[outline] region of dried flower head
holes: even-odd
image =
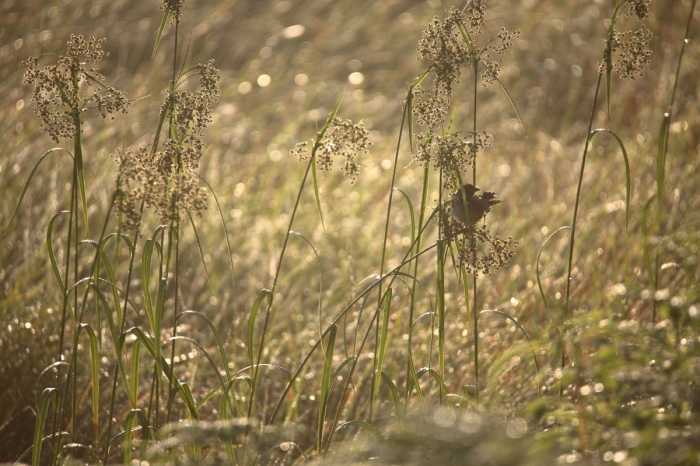
[[[465,232],[463,246],[458,248],[460,265],[464,267],[467,273],[471,273],[487,275],[498,273],[500,269],[508,265],[513,257],[517,254],[514,249],[518,247],[518,242],[511,237],[505,240],[495,236],[490,235],[484,225],[478,227],[472,228]],[[480,251],[481,247],[486,246],[487,244],[489,248],[486,252]]]
[[[211,121],[211,105],[218,99],[220,92],[218,87],[219,71],[213,67],[213,60],[197,66],[200,89],[196,91],[178,90],[170,92],[160,108],[171,123],[171,137],[166,140],[161,151],[150,153],[144,148],[137,151],[130,149],[125,152],[118,151],[115,155],[119,168],[120,189],[118,193],[117,212],[123,215],[123,226],[129,230],[138,227],[140,220],[140,212],[135,205],[142,203],[146,206],[154,209],[160,220],[165,223],[177,223],[185,211],[199,214],[207,208],[207,194],[205,189],[200,187],[197,174],[204,145],[202,139],[205,129]]]
[[[200,139],[203,135],[203,131],[211,121],[211,105],[218,100],[220,93],[218,82],[220,78],[220,71],[213,66],[214,60],[205,63],[201,63],[196,67],[199,78],[199,90],[195,91],[187,90],[177,90],[170,92],[161,107],[161,114],[165,113],[171,120],[178,139]]]
[[[482,224],[465,225],[451,215],[451,200],[441,205],[439,214],[441,218],[444,238],[448,240],[454,240],[457,246],[459,262],[465,268],[467,273],[471,273],[488,275],[496,273],[502,268],[508,265],[510,261],[516,254],[515,249],[519,244],[510,237],[505,240],[491,234],[486,230],[486,226]]]
[[[432,163],[436,169],[443,169],[448,173],[453,173],[457,171],[463,171],[468,165],[472,164],[477,155],[483,148],[491,146],[493,138],[491,134],[484,132],[456,132],[443,137],[431,134],[417,133],[416,138],[418,142],[414,160],[420,163]],[[452,187],[452,180],[448,177],[446,187]]]
[[[413,102],[412,109],[413,113],[416,117],[418,124],[425,126],[431,131],[444,122],[448,114],[449,108],[449,96],[439,88],[432,92],[416,87],[413,91]]]
[[[160,8],[168,12],[173,16],[171,20],[173,23],[179,20],[182,16],[181,10],[185,0],[164,0]]]
[[[125,93],[103,84],[104,78],[96,67],[87,68],[90,63],[97,64],[107,53],[101,48],[106,39],[96,40],[93,36],[86,40],[83,36],[71,35],[65,56],[58,56],[58,63],[39,68],[39,57],[31,57],[20,64],[27,68],[23,82],[34,85],[32,101],[35,107],[35,114],[41,118],[43,127],[57,143],[60,138],[69,139],[75,137],[80,126],[80,114],[91,108],[97,108],[103,118],[120,111],[126,113],[130,105]],[[80,93],[83,84],[92,92]]]
[[[489,45],[484,48],[482,57],[480,61],[483,68],[480,73],[482,84],[486,87],[493,83],[497,80],[500,73],[500,64],[502,57],[495,60],[488,60],[492,52],[498,55],[503,55],[512,45],[518,38],[520,33],[518,30],[510,32],[503,28],[501,32],[494,37]]]
[[[485,65],[485,69],[481,71],[483,85],[491,84],[497,77],[501,67],[497,64],[501,59],[494,60],[490,58],[492,52],[502,56],[519,36],[519,31],[508,32],[504,27],[496,36],[489,39],[481,49],[477,46],[470,34],[479,34],[484,23],[484,0],[471,0],[463,11],[453,8],[448,11],[448,17],[441,21],[436,16],[424,32],[417,48],[421,58],[431,63],[436,74],[435,88],[451,97],[453,83],[459,82],[460,67],[474,67],[481,63]]]
[[[464,8],[463,10],[464,18],[466,19],[465,23],[468,24],[468,31],[474,33],[481,33],[481,28],[485,23],[485,0],[470,0]]]
[[[207,207],[207,191],[199,186],[199,181],[195,170],[181,167],[175,161],[187,158],[186,149],[177,141],[170,139],[164,143],[164,150],[151,154],[144,148],[137,150],[129,149],[124,152],[120,150],[114,155],[119,169],[119,186],[117,200],[117,213],[123,216],[123,227],[128,230],[138,228],[142,214],[137,206],[142,203],[147,207],[154,209],[160,221],[164,223],[178,222],[185,211],[201,214]]]
[[[454,8],[448,12],[449,16],[442,21],[435,17],[423,34],[419,42],[418,49],[421,58],[426,61],[431,62],[436,74],[435,87],[440,90],[451,96],[452,84],[459,81],[460,67],[467,66],[472,60],[469,50],[459,34],[458,24],[463,24],[467,19],[461,11]]]
[[[628,0],[630,6],[630,10],[627,15],[636,15],[638,19],[642,20],[646,18],[648,14],[649,10],[649,0]]]
[[[649,44],[653,38],[653,34],[644,26],[636,31],[629,31],[622,33],[614,31],[610,40],[610,51],[617,53],[617,60],[613,62],[613,71],[617,72],[621,78],[629,78],[634,79],[637,77],[642,76],[644,71],[649,67],[650,62],[651,50]],[[604,70],[603,66],[600,70]]]
[[[290,153],[300,160],[306,160],[311,157],[308,146],[312,145],[312,154],[315,150],[316,162],[321,170],[331,170],[333,164],[332,155],[341,156],[344,160],[341,170],[346,178],[350,178],[353,184],[359,173],[359,167],[355,160],[359,152],[366,153],[371,143],[368,132],[362,123],[355,124],[350,120],[344,120],[339,117],[335,117],[323,135],[319,134],[316,140],[305,141],[298,143]]]

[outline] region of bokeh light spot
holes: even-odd
[[[303,35],[305,31],[305,27],[297,24],[297,25],[290,26],[282,30],[281,36],[286,39],[291,39],[299,37]]]
[[[295,77],[294,81],[298,86],[302,86],[308,83],[308,76],[304,74],[299,74]]]
[[[239,93],[244,95],[249,93],[252,89],[252,85],[248,82],[242,82],[238,87],[238,89]]]
[[[257,80],[257,84],[261,87],[267,87],[271,83],[271,79],[269,75],[265,74],[263,74],[259,76]]]
[[[348,76],[348,80],[351,84],[356,85],[357,85],[361,84],[364,80],[364,76],[362,73],[358,72],[353,72]]]

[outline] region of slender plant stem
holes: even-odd
[[[389,192],[389,197],[387,205],[387,210],[385,218],[384,233],[382,245],[382,251],[380,265],[380,276],[382,276],[386,262],[388,235],[388,231],[390,223],[394,191],[398,162],[404,127],[408,110],[408,103],[404,107],[395,153]],[[370,395],[369,412],[368,422],[371,423],[373,415],[374,390],[372,390]],[[381,307],[382,288],[380,283],[378,286],[378,297],[377,308]],[[379,315],[377,315],[376,324],[376,340],[378,345],[379,331]],[[372,387],[375,387],[375,378],[377,375],[376,370],[372,374]],[[413,90],[411,86],[408,93],[412,93]]]
[[[78,240],[78,198],[79,157],[81,153],[81,142],[80,135],[81,131],[80,116],[78,112],[74,112],[73,119],[76,126],[76,134],[74,141],[73,169],[71,186],[70,209],[66,246],[64,292],[62,308],[62,322],[59,340],[59,353],[56,361],[62,361],[65,341],[65,331],[67,324],[67,313],[70,301],[69,292],[69,278],[72,255],[74,259],[74,282],[77,282]],[[54,434],[58,433],[65,411],[65,399],[68,395],[70,380],[70,366],[67,372],[65,390],[58,390],[58,399],[55,405],[52,430]],[[55,435],[54,443],[55,447],[51,456],[50,464],[56,464],[60,440],[59,436]],[[60,387],[62,367],[59,363],[57,367],[56,382],[56,387]],[[73,307],[74,319],[77,306],[77,292],[74,293],[76,300]],[[74,321],[74,331],[77,332],[78,321]]]

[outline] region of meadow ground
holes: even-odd
[[[443,0],[413,1],[245,0],[184,2],[179,23],[164,19],[158,2],[1,0],[0,5],[0,285],[0,461],[37,462],[116,462],[277,464],[382,462],[386,464],[700,464],[700,341],[700,150],[698,8],[693,0],[667,2],[634,0],[491,0],[461,16],[448,10],[466,3]],[[99,80],[61,83],[83,96],[99,90],[83,107],[114,105],[104,120],[96,107],[80,113],[77,133],[50,102],[42,124],[21,61],[38,56],[37,72],[67,53],[70,35],[104,38]],[[438,207],[463,181],[470,181],[502,199],[485,218],[485,229],[460,229]],[[117,225],[133,213],[124,197],[113,204],[118,187],[138,201],[150,199],[137,232]],[[164,205],[147,195],[149,183],[165,192]],[[192,180],[207,192],[207,209],[201,208]],[[467,273],[486,256],[491,273]],[[293,153],[300,141],[311,141],[305,160]],[[130,104],[124,115],[121,96],[103,85],[125,92]],[[312,170],[336,155],[333,170]],[[96,244],[106,245],[95,275]],[[119,167],[117,153],[139,162]],[[69,131],[55,142],[45,130]],[[366,153],[359,143],[366,134],[371,142]]]

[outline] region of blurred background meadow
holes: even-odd
[[[468,73],[454,85],[449,120],[453,130],[471,131],[477,89],[477,130],[493,134],[493,144],[479,153],[476,184],[503,199],[485,219],[490,233],[518,241],[517,254],[500,272],[477,277],[478,309],[503,312],[481,314],[477,331],[458,267],[448,258],[442,278],[434,250],[423,255],[415,277],[420,286],[412,299],[410,278],[394,282],[386,336],[378,328],[362,351],[355,353],[377,305],[375,291],[364,306],[352,306],[339,322],[332,367],[358,360],[349,389],[345,371],[325,396],[323,351],[314,352],[286,394],[287,372],[261,367],[253,408],[237,412],[266,424],[282,396],[275,432],[246,427],[261,432],[255,454],[240,452],[254,441],[232,442],[239,464],[292,464],[327,449],[349,463],[376,456],[388,464],[421,464],[453,451],[444,464],[459,464],[468,452],[474,464],[551,464],[555,463],[700,464],[700,283],[700,131],[698,9],[693,0],[652,1],[645,20],[623,15],[618,28],[636,30],[644,23],[653,35],[649,68],[633,80],[612,75],[609,102],[603,87],[592,110],[614,0],[496,0],[486,2],[483,38],[518,29],[521,35],[502,57],[500,85],[475,86]],[[413,242],[412,223],[419,213],[396,193],[385,235],[388,201],[394,185],[419,209],[425,166],[413,160],[408,128],[400,129],[409,85],[427,66],[415,49],[429,22],[465,2],[402,0],[195,0],[184,2],[178,36],[178,66],[188,69],[212,59],[221,73],[219,101],[213,105],[199,172],[216,195],[203,215],[181,223],[178,246],[179,280],[165,295],[162,343],[175,376],[191,389],[202,431],[173,448],[183,462],[230,461],[221,432],[207,429],[221,419],[218,393],[209,398],[227,364],[233,373],[249,366],[250,341],[263,362],[294,373],[333,320],[381,274],[400,266]],[[99,65],[106,82],[134,99],[128,113],[106,118],[86,112],[82,135],[89,222],[79,238],[98,241],[105,221],[108,233],[118,229],[110,205],[117,179],[116,150],[150,146],[158,129],[159,113],[173,71],[174,27],[166,23],[156,55],[151,57],[163,15],[159,2],[123,0],[0,0],[0,229],[0,461],[14,461],[34,444],[36,414],[44,388],[55,387],[62,327],[66,330],[63,361],[78,353],[70,414],[42,433],[69,432],[58,444],[47,441],[43,460],[123,461],[123,438],[106,438],[106,425],[112,417],[111,437],[123,432],[132,409],[143,409],[152,425],[165,425],[164,414],[153,407],[154,364],[146,361],[130,377],[139,381],[134,406],[120,380],[111,409],[116,343],[93,309],[85,317],[99,338],[99,414],[94,419],[88,344],[71,345],[76,326],[62,323],[63,296],[47,253],[47,232],[56,213],[70,209],[72,162],[66,151],[52,151],[33,172],[43,154],[56,146],[74,150],[70,141],[55,142],[42,130],[20,62],[30,57],[64,53],[71,34],[104,38],[107,55]],[[322,223],[311,184],[304,185],[280,271],[280,254],[307,163],[289,154],[298,142],[315,138],[342,94],[338,115],[364,124],[373,145],[360,158],[356,183],[344,178],[339,168],[317,174]],[[624,145],[630,168],[629,222],[626,226],[626,172],[616,137],[602,133],[593,137],[583,173],[568,305],[566,296],[570,230],[554,232],[572,222],[589,119],[594,127],[612,130]],[[407,344],[414,368],[437,367],[444,356],[443,387],[425,371],[420,379],[425,405],[407,391]],[[223,345],[202,318],[180,318],[177,333],[194,341],[179,341],[171,359],[174,297],[180,311],[195,310],[210,319]],[[390,387],[368,388],[381,346],[383,369],[402,394],[398,409]],[[248,324],[259,293],[274,284],[274,312]],[[68,221],[59,217],[52,232],[58,264],[64,264]],[[139,291],[125,315],[126,328],[144,326],[143,297]],[[428,171],[428,216],[439,203],[438,170]],[[147,210],[135,255],[161,222]],[[232,396],[243,406],[250,401],[251,370]],[[423,313],[435,312],[437,281],[444,306],[444,329]],[[169,422],[194,417],[176,397]],[[126,286],[127,254],[114,264],[119,288]],[[438,240],[437,221],[425,228],[423,248]],[[399,418],[427,428],[390,430]],[[353,419],[367,423],[347,426],[330,442],[328,432]],[[388,446],[420,453],[393,460]],[[480,380],[475,379],[474,339],[479,343]],[[161,438],[178,438],[177,427],[162,428]],[[384,441],[373,445],[369,426],[378,429]],[[330,410],[319,427],[320,397]],[[79,254],[88,265],[92,249]],[[216,357],[222,347],[228,362]]]

